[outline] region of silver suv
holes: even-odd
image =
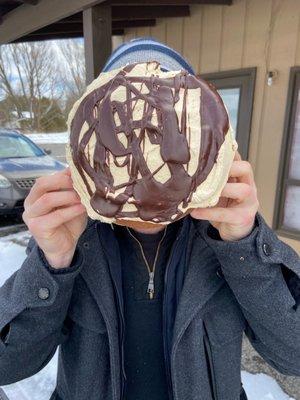
[[[0,215],[16,213],[21,213],[23,210],[23,204],[26,197],[34,183],[36,178],[45,175],[54,173],[65,168],[66,165],[49,156],[46,152],[35,144],[27,137],[15,131],[0,129]]]

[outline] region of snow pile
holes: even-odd
[[[29,232],[21,232],[0,238],[0,286],[4,283],[6,279],[10,277],[16,270],[20,268],[26,256],[25,249],[30,237]]]
[[[57,351],[55,355],[46,367],[37,374],[14,384],[4,386],[3,389],[9,400],[48,400],[54,390],[56,382],[57,358]],[[30,236],[28,232],[22,232],[10,235],[0,239],[0,287],[4,283],[7,278],[16,270],[20,268],[25,257],[25,248]],[[284,393],[275,380],[267,375],[263,374],[251,374],[242,370],[242,381],[249,400],[294,400]]]
[[[43,370],[42,370],[37,374],[29,378],[23,380],[14,384],[8,385],[2,387],[9,400],[49,400],[54,389],[56,385],[57,354],[57,351],[52,359]]]
[[[30,139],[37,144],[58,144],[62,143],[64,144],[68,142],[68,138],[69,136],[68,132],[59,132],[57,133],[39,133],[27,134],[26,136]]]
[[[282,390],[276,381],[271,377],[267,375],[262,373],[258,374],[253,374],[243,371],[242,372],[242,379],[243,385],[248,397],[248,400],[296,400],[292,398],[285,394]]]
[[[34,376],[12,385],[4,386],[3,389],[10,400],[48,400],[50,397],[55,387],[56,377],[57,353],[50,362],[44,369]],[[251,374],[242,370],[242,379],[245,390],[247,394],[248,400],[295,400],[285,394],[274,379],[265,374]]]

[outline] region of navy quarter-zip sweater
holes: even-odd
[[[168,226],[164,237],[164,230],[154,234],[143,234],[130,229],[131,236],[126,227],[116,226],[115,231],[119,244],[121,257],[125,331],[124,340],[124,362],[126,377],[125,400],[169,400],[169,395],[165,361],[164,357],[163,328],[163,305],[165,273],[171,249],[175,241],[181,221]],[[138,240],[142,246],[151,271],[159,243],[161,240],[155,271],[154,286],[155,290],[153,299],[150,299],[147,290],[149,279],[149,274],[138,243],[131,235]]]

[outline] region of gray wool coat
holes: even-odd
[[[185,279],[175,320],[171,356],[171,375],[174,400],[237,400],[241,399],[241,348],[243,332],[247,334],[253,346],[268,363],[284,374],[300,375],[300,309],[296,300],[300,285],[300,261],[296,251],[280,240],[261,215],[256,213],[256,226],[248,236],[236,242],[231,242],[214,239],[207,234],[208,221],[195,221],[190,225],[189,240],[189,268]],[[120,400],[120,357],[118,338],[118,322],[113,290],[104,253],[97,236],[96,223],[90,223],[78,242],[76,259],[68,272],[54,274],[46,263],[41,251],[32,240],[29,245],[27,258],[19,270],[12,275],[0,289],[0,329],[2,336],[0,343],[0,385],[6,385],[33,375],[47,364],[59,345],[59,359],[56,389],[51,398],[57,400]],[[294,283],[293,293],[287,282],[287,273]]]

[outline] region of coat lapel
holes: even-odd
[[[82,239],[81,247],[84,252],[85,257],[84,266],[81,272],[82,277],[84,278],[104,317],[106,316],[110,326],[115,329],[118,323],[116,306],[115,305],[114,292],[109,270],[108,261],[99,239],[97,228],[97,222],[91,226]]]
[[[198,312],[202,309],[207,302],[224,283],[224,280],[218,276],[216,272],[219,266],[218,261],[210,248],[196,230],[195,235],[191,235],[190,254],[187,261],[189,264],[188,271],[183,286],[177,310],[174,326],[172,352],[175,351],[180,339],[190,323]]]

